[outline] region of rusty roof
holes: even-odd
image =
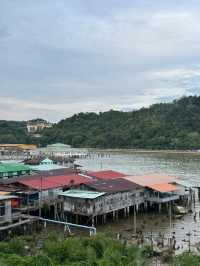
[[[110,170],[103,170],[101,171],[93,171],[87,172],[87,175],[97,179],[100,179],[107,180],[121,178],[127,175],[116,171]]]
[[[153,174],[149,174],[136,176],[129,176],[123,177],[126,179],[137,184],[142,186],[146,186],[156,184],[168,183],[172,183],[173,181],[177,179],[178,178],[174,176],[170,176],[166,174],[162,174],[154,173]]]
[[[86,184],[91,181],[89,178],[78,175],[62,175],[60,176],[45,176],[41,178],[36,177],[32,176],[32,178],[24,179],[17,180],[16,183],[22,184],[30,188],[38,190],[45,190],[57,188],[62,187],[68,187],[81,184]]]
[[[173,192],[179,190],[177,186],[175,185],[170,184],[166,183],[161,183],[163,184],[156,184],[148,185],[148,188],[150,188],[157,191],[162,193]]]
[[[127,180],[122,178],[117,178],[119,179],[101,180],[99,180],[88,183],[86,186],[96,191],[103,192],[111,193],[127,191],[134,190],[141,188],[141,186]]]

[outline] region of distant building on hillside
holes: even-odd
[[[28,133],[33,134],[37,132],[39,132],[43,130],[44,128],[48,128],[52,127],[52,123],[47,122],[46,120],[40,119],[34,119],[27,122],[27,129]]]

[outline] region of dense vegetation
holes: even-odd
[[[44,130],[40,142],[41,146],[57,142],[62,142],[77,147],[113,148],[133,148],[156,149],[200,149],[200,97],[194,96],[184,97],[171,103],[162,103],[153,105],[149,108],[143,108],[137,111],[127,112],[114,111],[102,112],[98,114],[94,113],[80,113],[64,120],[62,120],[51,128]],[[12,122],[0,121],[0,143],[32,143],[36,141],[27,135],[24,122]]]
[[[52,234],[43,243],[38,246],[38,237],[31,236],[13,239],[9,242],[0,242],[0,265],[5,266],[80,266],[84,265],[85,266],[134,266],[157,265],[156,263],[157,259],[166,263],[165,265],[178,266],[195,266],[200,265],[200,259],[198,256],[194,256],[189,253],[183,253],[182,255],[175,257],[169,255],[162,258],[162,257],[156,259],[152,250],[149,246],[141,247],[133,245],[129,245],[125,242],[121,242],[105,236],[99,235],[89,238],[80,238],[76,237],[64,239],[59,237],[58,235]]]
[[[150,108],[143,108],[137,111],[127,112],[113,111],[113,110],[97,114],[95,113],[81,113],[61,121],[52,128],[45,130],[41,141],[43,145],[50,143],[61,142],[69,144],[76,147],[118,148],[135,148],[158,149],[200,149],[200,97],[189,97],[184,97],[171,103],[164,103],[152,105]]]
[[[56,266],[63,265],[68,266],[91,265],[96,266],[100,265],[104,266],[131,265],[147,265],[148,257],[150,253],[148,248],[139,248],[135,246],[128,246],[124,243],[101,236],[90,238],[76,238],[60,239],[55,235],[51,235],[44,243],[42,247],[37,248],[37,241],[34,241],[32,237],[27,238],[26,240],[18,238],[8,242],[0,242],[0,265],[7,266]]]
[[[31,139],[26,132],[26,122],[14,121],[10,121],[0,120],[0,143],[10,144],[21,143],[31,143]]]

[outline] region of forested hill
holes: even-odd
[[[8,143],[12,144],[17,143],[31,143],[32,141],[30,137],[28,135],[26,131],[26,122],[20,121],[10,121],[0,120],[0,143]]]
[[[69,144],[75,147],[87,147],[110,148],[136,148],[159,149],[200,149],[200,97],[194,96],[184,97],[171,103],[162,103],[153,105],[149,108],[143,108],[137,111],[130,112],[110,111],[97,114],[95,113],[81,113],[61,121],[53,126],[53,128],[44,130],[41,140],[41,144],[45,145],[49,143],[61,142]]]

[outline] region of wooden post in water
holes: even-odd
[[[126,206],[124,209],[124,216],[126,219]]]
[[[170,227],[170,240],[172,236],[172,209],[171,200],[169,203],[169,221],[170,225],[169,223]]]
[[[130,208],[130,207],[127,207],[127,215],[129,218]]]
[[[116,219],[118,222],[118,209],[116,212]]]
[[[135,235],[137,231],[137,227],[136,214],[136,205],[134,205],[134,233]]]

